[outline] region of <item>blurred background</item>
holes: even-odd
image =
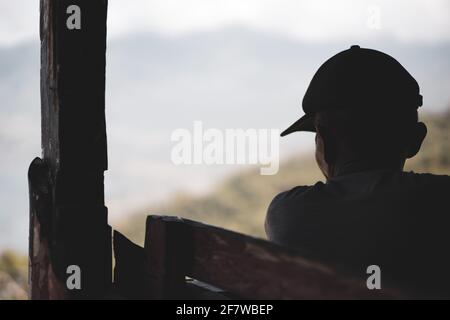
[[[178,128],[192,129],[194,120],[202,120],[205,128],[282,129],[302,115],[301,99],[313,74],[326,59],[354,44],[383,51],[395,57],[419,82],[425,100],[419,114],[429,127],[429,134],[420,154],[407,163],[407,170],[445,174],[450,174],[449,122],[450,118],[450,1],[387,1],[190,0],[109,0],[106,99],[109,169],[105,174],[106,205],[109,209],[110,223],[136,242],[142,243],[145,216],[152,213],[182,216],[262,237],[265,211],[274,195],[296,185],[310,184],[323,179],[313,161],[313,133],[293,134],[281,140],[280,152],[281,164],[279,174],[272,176],[260,176],[259,166],[225,165],[174,165],[171,161],[171,133]],[[26,299],[28,226],[28,201],[27,170],[32,158],[40,156],[39,17],[39,1],[0,1],[0,299]]]

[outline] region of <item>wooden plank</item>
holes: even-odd
[[[165,264],[160,265],[156,263],[161,260],[160,254],[155,256],[155,250],[151,254],[152,261],[148,257],[144,248],[134,243],[118,231],[114,231],[113,237],[115,261],[114,276],[114,289],[109,297],[116,299],[131,299],[135,300],[146,299],[178,298],[183,299],[214,300],[222,300],[231,298],[224,291],[193,279],[187,279],[184,283],[184,271],[180,270],[182,276],[178,278],[179,288],[174,288],[164,282]],[[152,233],[154,238],[159,232],[157,231]],[[174,295],[170,290],[179,290]]]
[[[55,275],[52,268],[50,252],[51,236],[51,222],[49,213],[52,206],[52,198],[50,193],[49,178],[49,167],[40,159],[36,157],[31,164],[28,173],[30,204],[30,219],[29,242],[29,297],[36,300],[49,299],[64,299],[66,295],[66,291],[61,282]]]
[[[151,223],[147,222],[145,244],[145,253],[147,257],[147,267],[149,271],[148,286],[149,291],[145,298],[154,299],[173,299],[182,298],[186,296],[185,277],[185,271],[188,267],[187,264],[191,255],[190,249],[186,247],[190,242],[185,240],[187,236],[186,230],[182,224],[172,223],[166,223],[172,220],[167,216],[166,219],[153,219]]]
[[[267,241],[250,237],[234,232],[184,219],[156,216],[149,216],[147,220],[147,233],[158,230],[175,228],[184,229],[183,233],[174,234],[174,240],[178,245],[171,248],[171,251],[162,254],[178,257],[178,268],[177,272],[221,288],[234,295],[242,298],[261,299],[343,299],[388,298],[397,297],[395,292],[388,290],[383,290],[383,294],[373,292],[366,288],[366,279],[355,277],[344,276],[333,268],[316,261],[309,260],[303,257],[296,252],[276,245]],[[152,255],[156,251],[148,249],[152,246],[152,238],[149,234],[145,248],[148,254]],[[181,252],[184,260],[179,262]]]
[[[144,249],[128,239],[118,231],[114,231],[113,237],[115,261],[114,276],[114,284],[116,292],[120,294],[121,297],[129,299],[145,299],[149,288],[148,280],[151,276],[147,267],[147,260]]]
[[[30,278],[31,298],[49,299],[54,298],[97,298],[102,296],[111,285],[111,230],[107,223],[107,210],[104,204],[103,174],[107,167],[107,159],[105,117],[104,109],[106,33],[107,0],[40,0],[41,26],[41,102],[43,162],[47,169],[48,205],[42,213],[40,221],[36,221],[36,201],[31,202],[30,215],[30,252],[34,252],[30,259]],[[66,291],[65,281],[67,276],[66,270],[69,265],[78,265],[81,269],[81,290]],[[47,252],[50,262],[46,270],[38,270],[33,257],[37,255],[37,243],[47,243]],[[66,24],[70,14],[67,9],[75,4],[81,11],[81,29],[69,29]],[[35,280],[39,274],[53,275],[51,283],[62,289],[53,295],[47,285]],[[42,230],[47,230],[47,235],[42,234]],[[30,200],[36,195],[30,194]],[[37,183],[30,182],[31,187]]]

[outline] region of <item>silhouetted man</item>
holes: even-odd
[[[266,222],[266,231],[269,239],[280,244],[297,248],[308,256],[342,265],[364,275],[369,265],[379,265],[384,282],[410,289],[420,296],[447,296],[450,291],[450,177],[408,172],[403,172],[405,161],[417,154],[426,135],[426,126],[418,120],[418,109],[423,103],[416,80],[393,58],[379,51],[353,46],[327,60],[315,74],[303,99],[304,116],[283,132],[282,136],[297,131],[316,131],[316,160],[326,179],[326,183],[319,182],[312,186],[299,186],[277,195],[269,206]]]

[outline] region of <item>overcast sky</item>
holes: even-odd
[[[136,0],[129,1],[120,0],[109,0],[109,39],[132,32],[152,32],[168,35],[176,35],[198,31],[208,31],[230,25],[239,25],[270,33],[277,33],[302,40],[325,41],[343,38],[359,40],[370,37],[387,35],[401,41],[412,42],[438,42],[450,40],[450,1],[444,0],[361,1],[357,0],[336,1],[332,0],[312,0],[308,1],[288,0]],[[22,0],[16,1],[0,0],[0,45],[12,45],[38,37],[39,0]],[[380,12],[380,28],[367,28],[371,18],[376,11]]]

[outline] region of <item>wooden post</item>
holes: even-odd
[[[166,223],[169,221],[178,221],[178,218],[168,218],[164,219],[156,216],[148,216],[146,224],[145,253],[148,272],[146,283],[148,290],[145,298],[154,299],[179,299],[186,298],[185,276],[192,257],[191,236],[183,224],[178,223]]]
[[[37,159],[31,164],[29,172],[30,200],[30,299],[56,299],[101,298],[109,288],[111,283],[111,230],[107,222],[107,209],[104,205],[104,172],[107,168],[107,158],[105,116],[105,65],[107,0],[40,0],[40,6],[42,146],[43,160]],[[66,282],[74,272],[68,266],[78,266],[80,270],[81,289],[75,288],[69,289]]]

